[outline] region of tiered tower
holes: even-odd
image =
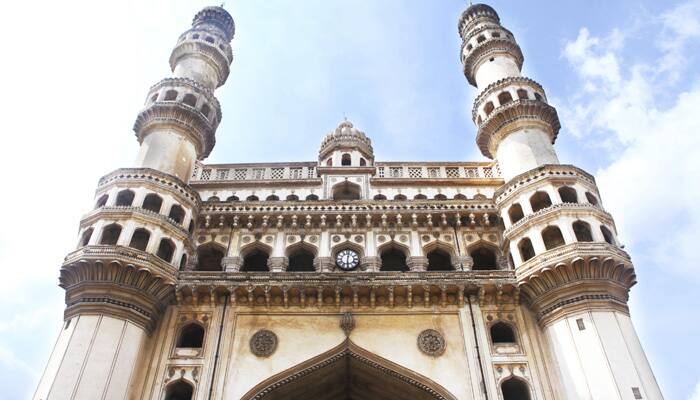
[[[169,59],[173,77],[162,80],[150,89],[144,108],[137,117],[134,130],[141,146],[135,168],[118,170],[102,177],[97,188],[95,208],[81,219],[78,249],[67,256],[61,269],[60,284],[66,291],[65,323],[35,395],[34,399],[127,399],[148,336],[156,327],[162,314],[174,297],[178,267],[187,263],[187,256],[194,253],[192,236],[200,200],[199,195],[187,184],[196,161],[207,157],[215,144],[215,132],[221,119],[221,110],[213,91],[227,80],[232,59],[231,41],[234,34],[234,20],[222,7],[207,7],[195,15],[191,28],[181,35]]]
[[[460,17],[458,29],[462,40],[461,58],[467,81],[480,90],[471,113],[478,128],[477,143],[483,154],[498,161],[506,184],[495,192],[495,202],[505,224],[503,243],[510,251],[519,287],[545,334],[561,379],[561,399],[662,399],[661,394],[630,319],[627,303],[629,289],[636,283],[634,270],[629,255],[618,247],[612,216],[603,209],[594,178],[583,170],[569,165],[560,165],[553,147],[560,125],[556,110],[549,105],[541,84],[520,75],[524,57],[512,33],[503,27],[495,10],[482,3],[469,7]]]

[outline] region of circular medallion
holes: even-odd
[[[419,350],[427,355],[435,357],[439,356],[444,353],[446,346],[446,342],[444,338],[441,333],[436,330],[432,329],[428,329],[423,331],[418,335],[417,343]]]
[[[250,349],[253,354],[259,357],[267,357],[273,354],[276,349],[278,343],[278,339],[275,333],[271,331],[267,330],[259,330],[251,337],[250,342]]]
[[[347,271],[354,269],[358,266],[360,261],[358,253],[350,249],[340,250],[336,256],[336,265],[341,269]]]

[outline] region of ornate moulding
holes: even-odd
[[[595,189],[596,185],[594,177],[583,170],[572,165],[559,164],[555,165],[544,165],[521,174],[514,177],[494,192],[494,198],[498,205],[508,202],[514,196],[544,181],[579,181],[589,186],[597,192]]]
[[[443,354],[446,349],[446,341],[443,335],[439,331],[432,329],[427,329],[419,333],[417,340],[417,346],[421,352],[432,357],[437,357]]]
[[[258,357],[268,357],[272,355],[277,348],[278,344],[278,339],[277,335],[273,332],[269,330],[258,330],[251,338],[249,344],[250,349],[253,354]]]
[[[533,225],[545,224],[552,221],[556,221],[559,217],[564,216],[580,217],[585,216],[594,216],[601,221],[606,223],[606,225],[614,227],[614,221],[611,215],[599,207],[586,203],[561,203],[559,204],[554,204],[548,207],[526,216],[514,224],[503,232],[503,237],[509,240],[519,237],[526,230]]]
[[[98,184],[97,194],[102,193],[113,187],[125,188],[132,187],[148,187],[157,190],[163,190],[171,194],[185,205],[193,209],[197,209],[201,201],[199,193],[183,181],[176,177],[150,168],[121,168],[106,175],[101,178]]]

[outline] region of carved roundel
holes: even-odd
[[[417,343],[419,350],[427,355],[435,357],[439,356],[443,354],[446,348],[446,343],[445,339],[441,333],[436,330],[432,329],[426,329],[418,335]]]
[[[278,341],[277,335],[273,332],[268,330],[259,330],[251,337],[250,342],[250,349],[253,354],[259,357],[268,357],[274,353],[277,347]]]

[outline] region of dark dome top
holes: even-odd
[[[463,29],[466,24],[470,22],[474,19],[478,17],[489,17],[495,20],[495,22],[500,22],[500,19],[497,13],[493,8],[488,5],[484,4],[472,4],[468,9],[464,11],[460,17],[459,22],[459,30],[461,35]]]
[[[216,6],[209,6],[198,12],[193,19],[192,26],[196,28],[202,25],[208,25],[216,27],[222,31],[227,41],[231,41],[235,32],[235,25],[232,17],[224,8]]]

